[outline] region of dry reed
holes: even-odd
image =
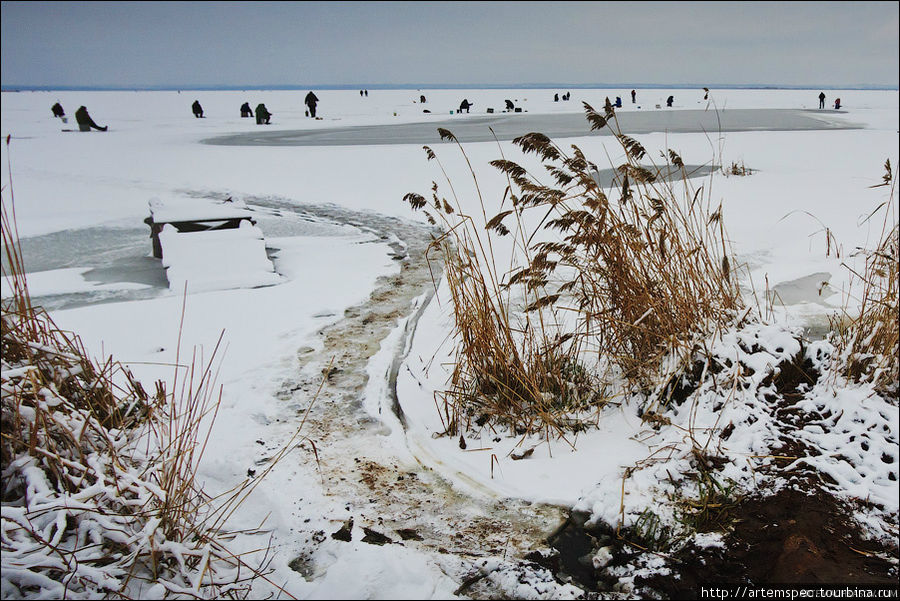
[[[2,238],[5,261],[3,277],[14,295],[2,302],[2,386],[0,392],[2,407],[2,499],[3,597],[108,598],[245,598],[254,579],[266,576],[268,552],[255,565],[227,550],[222,541],[236,533],[225,530],[226,520],[258,481],[242,483],[218,499],[211,499],[194,480],[221,399],[212,368],[216,353],[205,364],[195,355],[178,395],[168,391],[161,380],[149,394],[126,367],[110,358],[102,364],[90,359],[79,337],[57,327],[45,311],[31,303],[13,210],[2,202]],[[292,447],[296,434],[277,458]]]
[[[875,249],[860,249],[859,253],[864,257],[864,268],[860,271],[851,269],[852,282],[861,288],[858,314],[851,314],[846,305],[841,314],[831,320],[837,358],[842,372],[853,381],[865,381],[873,383],[887,398],[897,399],[900,392],[900,291],[900,232],[896,211],[896,176],[887,160],[882,183],[872,187],[889,187],[889,199],[881,204],[869,215],[869,219],[883,211],[883,219],[879,241]]]
[[[524,153],[537,155],[554,183],[547,185],[517,163],[501,158],[490,163],[508,178],[507,194],[513,206],[489,218],[479,191],[484,226],[478,227],[472,217],[464,214],[456,197],[456,208],[438,194],[437,183],[432,186],[432,202],[413,192],[404,197],[414,210],[425,210],[429,221],[442,225],[446,233],[433,244],[444,260],[459,340],[459,355],[449,389],[442,394],[451,434],[462,424],[504,423],[519,432],[537,432],[549,427],[561,432],[574,423],[568,416],[574,411],[600,407],[607,397],[607,385],[623,377],[627,392],[640,392],[659,401],[666,383],[683,373],[697,342],[722,327],[737,321],[742,302],[720,207],[712,207],[703,187],[693,190],[681,157],[671,149],[662,154],[666,165],[647,164],[647,151],[638,141],[620,132],[612,105],[607,101],[603,115],[585,103],[585,114],[593,130],[609,126],[625,155],[609,194],[597,182],[597,169],[576,145],[566,152],[541,133],[531,133],[512,140]],[[500,275],[493,252],[492,237],[512,235],[526,265]],[[523,227],[523,214],[533,211],[542,217],[536,229]],[[513,316],[513,300],[523,304],[522,325]],[[578,316],[574,326],[562,326],[561,312]],[[588,370],[583,363],[589,352],[597,369]],[[439,129],[443,139],[457,142],[452,133]],[[432,149],[425,147],[429,160],[437,159]],[[677,184],[662,174],[677,173]]]

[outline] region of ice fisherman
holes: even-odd
[[[474,104],[469,102],[467,99],[463,99],[459,106],[459,112],[462,112],[464,109],[468,114],[469,112],[470,107],[474,106]]]
[[[835,99],[834,108],[836,110],[839,110],[841,107],[841,102],[840,98]]]
[[[309,109],[309,113],[312,118],[316,118],[316,105],[319,100],[315,94],[311,90],[306,96],[304,102]]]
[[[52,113],[54,117],[60,118],[65,116],[63,108],[59,102],[56,102],[51,108]]]
[[[614,105],[617,108],[621,108],[622,106],[622,100],[620,96],[616,96],[616,99]]]
[[[256,124],[270,124],[270,119],[272,115],[265,106],[264,103],[260,103],[256,108],[256,114],[255,112],[256,120]]]
[[[558,102],[559,100],[559,95],[560,94],[556,93],[554,95],[554,102]]]
[[[505,105],[507,110],[514,110],[514,105],[512,101],[508,99],[505,100]]]
[[[667,107],[672,107],[673,105],[674,100],[674,96],[672,95],[670,95],[667,99],[666,103]]]
[[[824,92],[820,92],[819,97],[818,95],[819,101],[819,109],[824,109],[826,96]]]
[[[80,106],[75,115],[76,122],[78,123],[80,131],[85,132],[90,131],[91,127],[100,131],[107,131],[108,127],[106,126],[98,126],[90,116],[85,106]]]
[[[240,109],[242,119],[253,116],[253,111],[250,107],[249,102],[245,102]]]
[[[203,118],[203,110],[198,100],[195,100],[192,105],[192,112],[196,118]]]
[[[631,90],[631,95],[632,103],[635,104],[636,102],[636,92],[633,88],[633,90]]]
[[[426,97],[424,95],[420,95],[420,103],[426,103]]]

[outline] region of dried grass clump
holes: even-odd
[[[536,154],[553,183],[547,185],[514,161],[499,159],[490,163],[507,177],[511,206],[488,219],[482,198],[483,228],[439,196],[434,184],[431,204],[421,195],[409,194],[404,198],[415,210],[425,209],[430,222],[443,224],[447,233],[435,243],[446,265],[460,342],[460,356],[445,398],[444,413],[452,424],[474,416],[477,420],[497,418],[527,431],[566,424],[561,411],[551,412],[549,408],[572,408],[560,391],[577,389],[575,409],[596,408],[608,395],[599,392],[616,378],[624,378],[627,392],[651,393],[684,371],[695,343],[736,320],[742,304],[730,249],[723,225],[721,204],[713,209],[702,188],[693,189],[681,157],[671,149],[661,153],[666,165],[647,164],[647,150],[636,140],[620,132],[612,105],[607,101],[603,115],[585,103],[586,116],[593,129],[610,127],[624,154],[609,196],[596,180],[597,169],[576,145],[566,152],[541,133],[531,133],[512,140],[526,154]],[[491,237],[512,235],[526,264],[500,276],[493,255]],[[613,368],[601,376],[582,367],[585,353],[593,354],[596,368]],[[530,232],[523,227],[524,213],[537,210],[542,219]],[[513,299],[524,305],[523,326],[512,317]],[[440,130],[443,138],[455,141],[452,133]],[[561,312],[578,318],[560,321]],[[675,181],[661,174],[677,173]],[[436,156],[426,147],[430,160]]]
[[[421,195],[409,193],[404,198],[414,210],[424,209],[429,222],[443,226],[444,234],[432,242],[428,252],[437,251],[443,262],[451,297],[459,343],[458,354],[449,389],[441,394],[443,402],[440,408],[447,434],[453,435],[488,422],[506,427],[514,433],[531,433],[550,429],[560,431],[571,422],[573,413],[585,408],[596,406],[599,386],[591,375],[579,362],[577,341],[559,336],[554,311],[538,292],[540,285],[534,282],[505,282],[496,265],[491,234],[502,236],[510,234],[500,217],[487,221],[482,199],[482,226],[462,211],[455,196],[456,208],[445,198],[438,197],[438,185],[433,183],[431,204]],[[536,313],[514,314],[514,302],[529,302],[546,308]],[[439,129],[443,139],[457,141],[451,132]],[[425,146],[429,160],[437,160],[433,151]]]
[[[2,385],[0,389],[2,412],[2,598],[245,598],[251,582],[263,573],[223,547],[225,519],[247,492],[243,485],[216,506],[193,480],[211,425],[208,415],[219,407],[209,362],[202,370],[191,367],[178,396],[168,392],[161,381],[149,395],[126,368],[110,359],[100,366],[89,358],[78,337],[60,330],[43,310],[31,304],[13,220],[3,203],[2,236],[7,267],[3,275],[15,295],[2,305]]]
[[[730,175],[739,176],[747,176],[753,174],[753,170],[745,166],[743,160],[739,164],[733,161],[731,165],[727,170],[723,170],[723,172],[726,176]]]
[[[870,217],[884,211],[884,219],[879,242],[875,250],[859,249],[866,261],[861,272],[851,270],[854,282],[861,287],[859,316],[851,317],[845,307],[843,314],[831,320],[838,360],[843,373],[853,381],[871,382],[888,398],[897,399],[900,392],[900,292],[900,239],[896,211],[896,179],[888,159],[884,166],[883,183],[872,187],[890,187],[890,198],[874,210]]]

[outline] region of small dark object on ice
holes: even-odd
[[[251,478],[255,476],[256,472],[254,469],[250,468],[248,468],[247,472],[247,476]]]
[[[362,542],[381,546],[381,545],[394,543],[394,541],[385,535],[371,529],[364,527],[363,528],[365,535],[362,540]]]
[[[352,538],[353,519],[352,517],[346,521],[339,530],[332,534],[331,537],[334,539],[346,542],[351,542]]]
[[[512,452],[510,456],[512,460],[519,460],[527,458],[532,455],[534,451],[534,447],[526,450],[521,453],[517,454]]]
[[[402,529],[397,529],[396,532],[403,540],[416,540],[420,541],[424,539],[415,529],[411,528],[404,528]]]
[[[459,448],[465,450],[467,447],[467,445],[462,434],[460,434],[459,443]]]

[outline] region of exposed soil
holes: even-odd
[[[600,594],[617,590],[617,568],[633,569],[641,557],[656,555],[665,559],[668,571],[634,578],[634,593],[652,597],[697,598],[701,585],[766,585],[781,584],[812,585],[821,584],[898,586],[898,544],[864,539],[851,516],[852,510],[827,491],[831,479],[802,464],[785,471],[795,458],[819,453],[791,434],[823,416],[800,411],[794,403],[803,398],[802,388],[816,383],[819,376],[810,360],[804,360],[802,351],[792,359],[783,361],[762,385],[774,388],[776,394],[766,393],[771,413],[780,423],[782,459],[768,468],[790,485],[769,496],[755,496],[739,500],[727,510],[728,530],[720,546],[700,548],[692,543],[675,551],[655,548],[654,541],[643,540],[633,531],[616,532],[604,524],[586,526],[587,515],[571,515],[567,524],[549,540],[557,553],[550,556],[535,552],[528,557],[551,570],[561,581],[572,580],[588,591]],[[679,380],[673,398],[696,388],[699,369],[695,367],[683,383]],[[593,560],[599,549],[607,547],[609,556],[597,565]]]
[[[634,591],[642,596],[681,599],[697,598],[702,585],[746,585],[753,586],[780,584],[812,585],[821,584],[897,586],[898,565],[887,558],[897,554],[897,548],[861,539],[847,512],[827,492],[808,495],[789,488],[771,496],[744,500],[732,511],[737,518],[730,533],[723,539],[724,547],[699,548],[691,544],[673,553],[660,552],[670,570],[666,575],[636,576]],[[549,569],[562,580],[572,580],[588,592],[602,594],[617,590],[615,568],[634,564],[645,548],[631,532],[617,533],[603,524],[585,526],[586,515],[573,515],[563,528],[549,539],[557,553],[550,555],[536,552],[528,555],[529,559]],[[602,566],[595,566],[590,559],[603,547],[609,548],[610,560]]]
[[[840,584],[897,585],[897,565],[885,558],[896,555],[897,549],[861,539],[845,508],[841,508],[833,496],[820,492],[810,495],[791,489],[785,489],[770,497],[745,500],[734,510],[738,518],[733,530],[725,539],[725,548],[686,548],[674,555],[673,567],[679,578],[655,577],[639,582],[671,598],[696,598],[700,585],[721,584]]]

